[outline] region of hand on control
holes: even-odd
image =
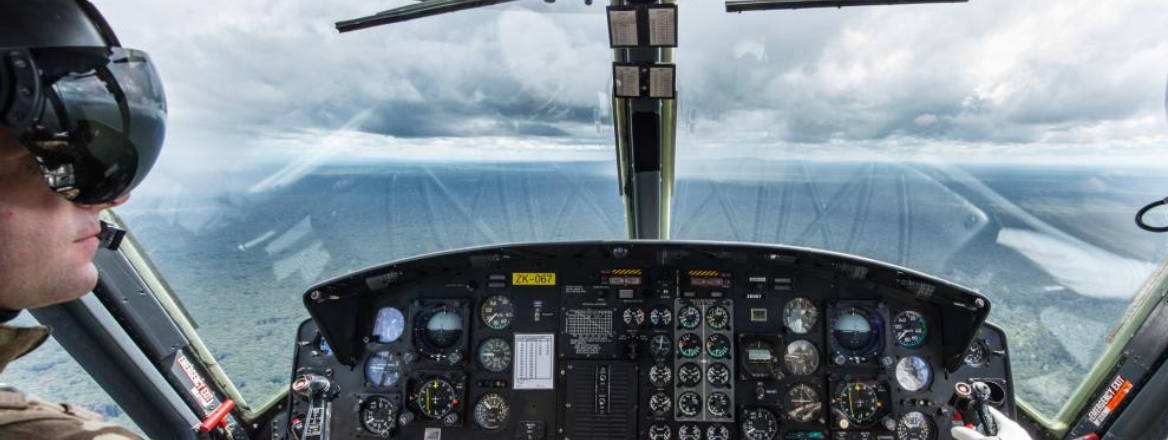
[[[998,433],[994,436],[987,436],[973,429],[965,427],[955,427],[951,428],[951,436],[957,440],[1031,440],[1030,434],[1017,423],[1007,417],[991,406],[989,410],[998,426]]]

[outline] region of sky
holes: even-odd
[[[970,161],[1109,161],[1142,163],[1168,152],[1166,109],[1168,77],[1168,4],[1158,0],[973,0],[968,3],[725,14],[721,1],[681,1],[677,56],[679,100],[678,161],[717,157],[881,158],[894,160],[943,158]],[[608,46],[603,2],[527,0],[343,34],[336,32],[332,23],[407,4],[413,0],[345,2],[295,0],[178,2],[161,5],[138,0],[97,1],[125,46],[150,52],[162,76],[169,101],[168,142],[159,167],[184,172],[215,166],[300,160],[310,156],[318,160],[613,160],[609,94],[612,54]]]

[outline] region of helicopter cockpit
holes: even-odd
[[[1168,187],[1165,73],[1167,7],[1154,2],[1064,3],[993,0],[610,0],[393,0],[370,16],[371,4],[213,2],[145,8],[133,1],[101,6],[123,39],[150,51],[170,96],[170,133],[157,168],[125,205],[102,214],[115,238],[95,258],[102,277],[95,294],[20,317],[54,326],[55,342],[12,365],[0,377],[43,397],[80,404],[153,438],[322,439],[948,440],[952,426],[997,435],[993,410],[1019,422],[1034,439],[1168,439],[1162,408],[1168,403],[1168,236],[1143,227],[1167,217],[1155,209],[1139,211]]]

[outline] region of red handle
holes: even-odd
[[[225,418],[235,406],[235,402],[232,400],[226,400],[217,408],[204,419],[200,426],[200,431],[204,432],[208,432],[218,426],[226,424],[223,421]]]

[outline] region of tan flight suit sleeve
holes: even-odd
[[[92,440],[138,440],[142,437],[123,427],[104,421],[101,416],[78,406],[67,404],[55,404],[33,397],[27,397],[18,391],[10,390],[0,390],[0,440],[33,439]]]

